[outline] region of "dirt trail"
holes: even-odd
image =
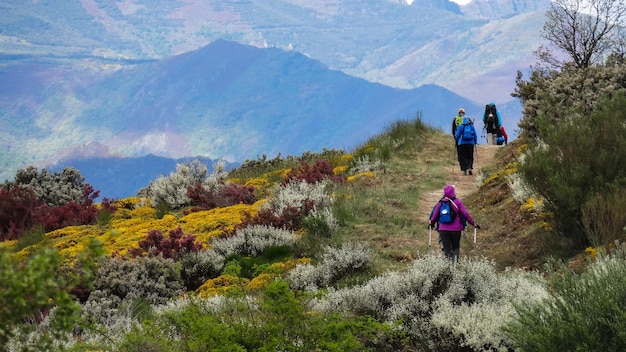
[[[456,188],[456,193],[457,197],[463,199],[465,196],[477,191],[478,187],[476,183],[476,178],[480,172],[481,168],[489,165],[494,162],[496,153],[502,147],[495,145],[478,145],[476,149],[477,154],[475,154],[473,175],[465,175],[461,172],[457,161],[454,165],[446,167],[447,171],[447,184],[454,184]],[[434,204],[443,196],[443,189],[437,189],[423,194],[420,199],[418,209],[419,214],[424,214],[425,220],[426,221]]]

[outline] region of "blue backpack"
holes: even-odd
[[[459,212],[457,205],[453,203],[453,199],[445,197],[438,202],[441,203],[438,216],[433,219],[437,222],[436,229],[438,229],[439,222],[445,224],[453,222]],[[465,227],[467,223],[466,218],[461,213],[461,222],[463,227]],[[437,205],[435,205],[431,211],[429,219],[433,218],[433,214],[435,210]]]
[[[462,140],[470,141],[474,140],[474,132],[470,125],[469,124],[465,124],[461,126],[463,126],[463,129],[461,137]]]

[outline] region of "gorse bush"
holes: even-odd
[[[626,97],[617,95],[611,99],[604,101],[597,110],[585,116],[576,115],[564,120],[553,120],[547,116],[537,119],[539,135],[545,143],[543,145],[528,149],[526,157],[519,167],[519,171],[525,182],[544,198],[546,209],[554,214],[555,228],[577,248],[586,246],[588,242],[585,230],[581,224],[582,208],[593,197],[607,197],[614,189],[626,187],[626,110]],[[605,221],[601,218],[593,219],[587,218],[592,228],[594,222]],[[610,204],[607,209],[613,208]]]
[[[514,342],[513,347],[519,351],[622,351],[626,343],[626,247],[620,245],[611,255],[599,254],[596,261],[584,273],[578,274],[564,266],[560,266],[550,280],[550,296],[528,305],[517,304],[518,317],[505,326],[504,330]]]

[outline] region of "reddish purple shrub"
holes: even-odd
[[[202,243],[195,240],[195,235],[189,234],[185,235],[181,227],[179,227],[169,232],[169,238],[165,238],[161,231],[157,230],[150,230],[145,239],[138,242],[139,248],[130,248],[129,250],[130,254],[134,257],[144,256],[150,253],[157,255],[161,254],[165,258],[178,259],[181,252],[195,252],[202,249]]]
[[[23,235],[24,231],[32,227],[38,223],[38,219],[35,214],[39,212],[39,208],[45,206],[45,202],[38,200],[31,188],[24,188],[17,186],[11,189],[4,187],[0,188],[0,241],[19,239]]]
[[[256,216],[252,217],[247,213],[242,221],[231,230],[225,230],[221,236],[222,237],[227,237],[234,236],[237,229],[245,228],[249,226],[258,225],[262,225],[279,228],[283,228],[288,230],[295,231],[301,228],[303,218],[307,216],[313,209],[314,204],[313,201],[307,201],[302,207],[285,207],[282,211],[280,215],[276,215],[271,209],[260,209]]]
[[[195,186],[188,189],[187,194],[191,201],[192,208],[188,209],[186,213],[202,210],[206,210],[233,205],[238,204],[252,204],[256,201],[255,188],[251,186],[247,186],[230,183],[222,187],[218,187],[217,191],[204,188],[201,183],[197,182]]]
[[[284,179],[283,184],[290,182],[292,180],[303,180],[311,184],[316,183],[322,180],[327,179],[337,182],[342,182],[345,177],[334,174],[332,165],[327,160],[323,159],[324,160],[316,160],[313,165],[310,165],[306,162],[302,161],[298,167],[291,170]]]

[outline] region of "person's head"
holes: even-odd
[[[453,198],[456,196],[455,193],[455,186],[453,185],[446,185],[444,188],[444,196],[449,198]]]
[[[465,115],[465,110],[462,108],[461,108],[458,110],[458,114],[462,116]]]

